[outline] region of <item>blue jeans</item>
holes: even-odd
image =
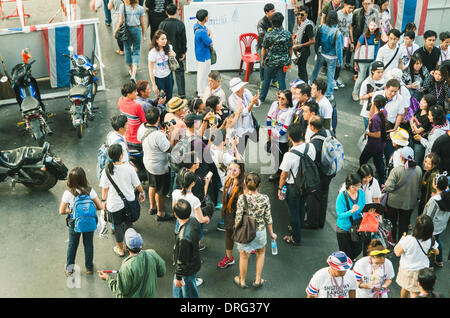
[[[414,157],[416,162],[418,166],[422,166],[424,159],[425,155],[425,151],[426,149],[422,144],[413,142],[412,144],[414,152]]]
[[[129,29],[132,39],[128,41],[124,41],[125,54],[126,60],[126,64],[129,65],[133,65],[131,64],[138,66],[139,64],[140,55],[141,35],[141,28],[139,27],[129,27]]]
[[[105,23],[107,24],[111,24],[112,22],[111,16],[111,12],[108,8],[108,4],[109,0],[103,0],[103,4],[105,16]]]
[[[264,102],[269,90],[270,84],[272,79],[274,79],[279,85],[279,90],[283,90],[286,89],[286,74],[283,70],[283,67],[279,67],[273,68],[265,65],[264,68],[264,79],[261,90],[260,94],[260,98],[261,102]]]
[[[164,90],[164,91],[166,95],[166,100],[168,101],[172,98],[173,90],[173,77],[171,72],[167,77],[163,78],[161,78],[155,77],[155,81],[157,86],[159,90]]]
[[[286,198],[288,206],[288,211],[290,220],[290,224],[292,228],[292,232],[293,240],[297,243],[301,243],[301,228],[304,222],[305,212],[305,206],[306,198],[299,195],[294,184],[287,184],[287,193]]]
[[[83,235],[83,241],[85,256],[85,265],[86,269],[91,270],[93,269],[93,261],[94,249],[93,242],[94,232],[78,233],[71,228],[68,229],[69,234],[69,238],[67,254],[66,265],[68,270],[72,270],[68,266],[75,264],[76,254],[80,239],[80,236]]]
[[[334,91],[334,77],[336,69],[337,61],[337,59],[333,59],[325,58],[322,54],[318,54],[317,57],[317,61],[311,75],[310,82],[312,83],[318,76],[320,70],[322,66],[326,61],[327,65],[327,89],[324,95],[328,98],[332,96]]]
[[[296,17],[294,13],[294,9],[288,9],[288,29],[290,33],[293,33],[294,26],[296,21]]]
[[[363,117],[364,125],[364,130],[367,130],[369,122],[369,118],[367,117]]]
[[[200,298],[198,292],[196,283],[197,273],[196,274],[189,276],[182,276],[182,278],[184,282],[184,286],[180,288],[175,286],[175,283],[173,283],[173,297],[176,298]],[[176,276],[174,276],[174,281],[176,278]]]

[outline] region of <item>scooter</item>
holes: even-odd
[[[46,191],[55,186],[58,180],[65,180],[69,171],[60,158],[53,156],[49,151],[50,144],[45,141],[42,147],[22,147],[12,150],[0,151],[0,182],[11,180],[13,188],[16,183],[20,183],[32,190],[37,191]]]
[[[63,56],[70,58],[72,66],[70,72],[70,83],[71,87],[69,91],[69,99],[71,103],[71,107],[69,109],[73,125],[76,130],[78,138],[82,138],[84,127],[88,127],[88,120],[93,120],[94,118],[93,112],[94,112],[93,102],[97,91],[97,78],[94,71],[96,67],[96,64],[92,64],[86,56],[74,54],[74,49],[70,45],[68,49],[71,55],[63,54]]]
[[[39,146],[43,145],[47,134],[53,134],[47,123],[47,116],[45,112],[45,107],[40,97],[39,90],[36,80],[31,76],[31,67],[35,60],[28,63],[28,61],[31,56],[27,48],[22,51],[23,63],[17,64],[12,70],[12,88],[14,89],[24,121],[17,125],[25,125],[26,130],[30,132],[31,136],[36,140]]]

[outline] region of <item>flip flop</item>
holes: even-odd
[[[121,52],[118,48],[115,52],[119,55],[123,56],[124,54],[124,52],[120,53]]]
[[[120,254],[117,246],[114,246],[113,249],[114,253],[120,257],[124,257],[126,255],[124,254]]]
[[[295,246],[299,246],[300,244],[295,242],[292,237],[292,235],[286,235],[283,237],[283,241],[288,244],[291,245]]]
[[[255,288],[259,288],[263,286],[266,281],[263,279],[261,279],[260,283],[256,284],[258,283],[255,283],[255,281],[253,281],[252,286]]]
[[[241,285],[240,277],[239,276],[235,276],[233,280],[235,284],[239,287],[243,289],[247,288],[248,286],[244,284],[245,285]]]

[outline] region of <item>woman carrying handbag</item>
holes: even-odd
[[[139,198],[141,203],[145,201],[145,193],[135,170],[130,164],[122,161],[123,155],[122,145],[114,144],[109,147],[108,155],[110,159],[102,173],[100,181],[100,186],[102,189],[102,202],[106,202],[105,209],[107,213],[109,222],[114,224],[116,244],[113,248],[114,253],[121,257],[125,256],[123,242],[125,231],[133,225],[127,218],[125,212],[126,205],[120,194],[116,189],[117,188],[129,202],[133,202],[137,200],[135,193],[136,187],[139,192]]]

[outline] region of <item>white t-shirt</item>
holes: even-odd
[[[219,176],[221,180],[221,190],[220,188],[221,192],[226,179],[226,172],[222,171],[219,167],[220,163],[220,154],[221,150],[220,149],[216,149],[213,145],[210,148],[210,154],[215,165],[216,165]],[[224,151],[222,158],[222,164],[228,167],[231,162],[236,158],[229,153],[230,152]]]
[[[440,57],[438,61],[438,64],[440,64],[445,61],[448,60],[450,60],[450,47],[449,45],[446,51],[442,51],[441,48],[441,46],[437,47],[440,49]]]
[[[376,266],[372,264],[371,265],[370,256],[366,256],[356,262],[353,269],[356,278],[359,283],[368,284],[371,286],[379,288],[383,285],[386,280],[394,279],[395,275],[394,269],[392,263],[389,259],[385,258],[385,263],[381,266]],[[372,298],[374,294],[371,289],[359,288],[356,291],[356,298]],[[388,298],[387,293],[382,294],[382,298]]]
[[[311,129],[309,124],[308,124],[306,129],[305,136],[305,142],[308,143],[310,142],[312,137],[314,134],[314,133]]]
[[[385,70],[383,76],[386,78],[387,71],[391,69],[398,68],[400,57],[401,57],[399,53],[400,49],[397,51],[398,45],[393,49],[389,48],[388,44],[386,44],[379,49],[377,54],[376,61],[381,61],[386,66],[391,60],[396,52],[397,52],[393,60],[392,61]]]
[[[117,143],[121,145],[122,147],[123,152],[123,156],[122,161],[128,163],[129,161],[128,147],[124,136],[120,135],[117,132],[113,131],[109,133],[108,134],[106,138],[106,143],[108,147],[112,145]]]
[[[243,106],[243,110],[238,120],[233,128],[235,128],[238,136],[241,137],[247,133],[253,133],[255,129],[253,122],[252,116],[252,112],[254,108],[260,107],[261,103],[259,99],[249,112],[249,107],[253,96],[251,92],[247,89],[245,89],[242,99],[234,93],[229,96],[228,101],[228,106],[233,112],[237,112],[237,110],[241,102]]]
[[[387,110],[387,115],[386,120],[393,124],[395,124],[398,115],[403,115],[405,111],[403,99],[401,95],[397,93],[392,99],[392,100],[387,102],[385,106],[386,112]],[[373,95],[372,99],[372,101],[374,97],[378,95],[382,95],[386,97],[385,94],[385,90],[377,92]]]
[[[146,169],[149,172],[153,175],[163,175],[169,172],[168,150],[170,149],[170,143],[168,139],[166,134],[160,130],[156,130],[151,132],[144,140],[142,144],[144,156],[143,157],[143,162]],[[145,127],[145,124],[141,124],[138,130],[137,134],[137,138],[140,142],[148,129],[154,129],[152,128]]]
[[[287,183],[290,184],[294,184],[294,178],[292,174],[296,175],[298,171],[300,160],[301,160],[299,156],[295,154],[290,151],[286,152],[280,165],[279,169],[285,172],[288,172],[289,178],[288,176]],[[315,148],[312,144],[309,144],[308,154],[311,159],[315,160],[316,153]],[[296,150],[304,154],[306,145],[307,144],[303,143],[299,145],[291,148],[290,150]]]
[[[401,256],[400,261],[400,266],[404,269],[411,271],[417,271],[424,268],[428,268],[430,266],[428,257],[424,254],[429,252],[431,244],[431,238],[424,242],[420,240],[417,241],[416,238],[411,235],[406,236],[401,238],[401,240],[397,243],[403,248],[404,252]],[[432,249],[438,249],[438,244],[436,241]],[[421,243],[422,249],[420,248],[419,243]]]
[[[154,48],[152,48],[149,52],[148,57],[148,61],[155,63],[154,66],[154,76],[158,78],[164,78],[170,75],[171,71],[170,72],[169,62],[168,64],[169,56],[162,50],[158,51]],[[170,45],[170,51],[172,51],[172,45]]]
[[[69,209],[72,210],[73,205],[75,200],[75,196],[69,191],[67,189],[63,194],[61,202],[68,204]],[[97,198],[98,196],[95,190],[92,188],[90,192],[90,198],[93,200]],[[77,192],[80,192],[78,189]]]
[[[366,204],[368,204],[373,203],[373,199],[376,198],[381,198],[382,195],[381,192],[380,188],[379,183],[376,178],[372,178],[372,185],[369,183],[365,185],[362,185],[362,188],[365,194]]]
[[[414,53],[416,50],[420,48],[415,42],[413,42],[412,47],[407,47],[403,42],[400,46],[399,52],[400,58],[402,61],[404,67],[408,67],[411,57]]]
[[[172,192],[172,202],[176,203],[179,199],[184,199],[190,203],[191,207],[191,217],[194,217],[200,222],[195,212],[195,210],[201,206],[201,203],[199,199],[194,195],[190,192],[186,193],[186,195],[183,195],[181,189],[177,189]]]
[[[333,107],[329,101],[324,95],[320,100],[321,101],[317,101],[317,102],[319,106],[319,115],[324,119],[332,119]]]
[[[127,200],[131,201],[135,200],[135,196],[134,189],[140,185],[140,181],[134,168],[129,164],[125,163],[123,164],[114,166],[114,172],[111,176],[113,180],[117,186],[124,195]],[[124,208],[124,204],[122,200],[109,180],[106,174],[106,167],[102,173],[100,181],[100,188],[109,188],[106,202],[107,210],[110,212],[117,212]]]
[[[345,276],[341,277],[335,277],[333,281],[333,278],[329,272],[329,267],[321,269],[314,274],[306,290],[307,294],[311,296],[316,296],[316,294],[318,298],[349,298],[349,290],[355,290],[358,288],[357,281],[355,275],[351,270],[347,270]]]
[[[378,81],[374,81],[369,77],[362,82],[362,84],[360,90],[360,97],[367,95],[369,92],[369,90],[374,90],[370,92],[375,92],[376,92],[384,90],[386,80],[383,77],[382,79]],[[360,116],[367,118],[369,117],[371,104],[369,104],[369,101],[371,101],[371,98],[365,100],[361,100],[360,103],[362,106],[361,113],[360,111]],[[375,85],[375,87],[374,87],[370,84],[372,80]]]

